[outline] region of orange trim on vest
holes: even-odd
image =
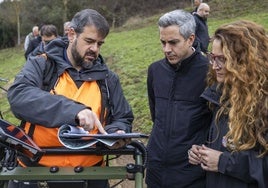
[[[53,90],[52,94],[62,95],[68,98],[79,102],[84,104],[89,107],[100,117],[101,105],[101,95],[99,87],[96,81],[86,82],[83,83],[80,88],[78,88],[68,73],[64,72],[59,78],[57,83]],[[102,156],[88,155],[79,155],[74,155],[44,155],[38,163],[45,166],[50,166],[55,165],[60,167],[63,166],[72,166],[74,167],[79,165],[84,166],[91,166],[100,162],[103,158]],[[48,128],[41,125],[36,125],[34,130],[33,139],[38,146],[42,148],[43,147],[58,147],[62,145],[58,140],[57,136],[58,128]],[[30,124],[28,121],[25,126],[26,134],[29,130]],[[89,132],[94,134],[98,132],[98,130],[95,126],[95,129]]]

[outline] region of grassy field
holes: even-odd
[[[157,21],[160,15],[155,15],[157,16],[139,20],[134,23],[130,23],[120,29],[111,32],[103,46],[101,53],[106,60],[109,67],[117,73],[119,74],[125,95],[132,107],[135,115],[134,130],[146,133],[149,133],[151,129],[151,123],[148,106],[146,86],[147,68],[151,63],[163,57],[159,40],[158,35]],[[2,81],[0,84],[6,88],[11,84],[15,76],[25,63],[22,46],[10,49],[0,50],[0,77],[10,80],[6,83]],[[257,13],[253,13],[241,14],[232,18],[227,17],[223,18],[219,16],[210,17],[208,21],[209,29],[211,36],[216,28],[221,25],[236,20],[244,19],[251,20],[263,25],[268,31],[268,13],[259,12]],[[6,93],[1,90],[0,109],[5,119],[14,123],[18,124],[19,121],[12,115],[7,101],[6,100]]]

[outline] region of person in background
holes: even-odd
[[[38,37],[39,35],[39,30],[38,26],[34,26],[32,29],[32,32],[31,32],[26,36],[24,44],[24,50],[26,51],[28,48],[30,41]]]
[[[65,22],[63,26],[64,26],[64,31],[63,36],[67,36],[70,28],[70,23],[72,22],[68,21],[66,22]]]
[[[27,49],[24,54],[26,61],[29,55],[30,54],[39,46],[42,41],[42,39],[41,35],[38,35],[37,37],[30,41],[29,40],[29,45]]]
[[[44,53],[45,46],[50,42],[59,36],[58,35],[57,29],[55,25],[50,24],[48,25],[43,25],[40,30],[40,32],[41,40],[42,40],[39,44],[28,56],[33,56],[40,55]]]
[[[209,15],[210,9],[209,5],[205,3],[201,3],[198,8],[196,13],[193,13],[196,23],[196,29],[195,33],[196,37],[195,39],[194,46],[199,49],[204,53],[206,53],[207,52],[210,40],[208,28],[207,21],[207,19]]]
[[[101,134],[114,133],[124,134],[132,131],[133,113],[129,104],[125,98],[118,76],[108,68],[100,54],[100,50],[109,32],[109,25],[106,19],[96,11],[91,9],[85,9],[76,13],[71,22],[67,42],[59,38],[55,39],[45,46],[45,56],[36,56],[28,59],[25,65],[21,71],[16,77],[14,82],[8,91],[8,98],[12,111],[16,117],[26,122],[24,126],[25,132],[31,136],[36,144],[40,147],[63,147],[59,141],[57,135],[58,128],[65,123],[74,126],[80,126],[92,134],[103,133]],[[19,164],[23,166],[41,165],[42,166],[74,167],[79,166],[85,167],[92,166],[100,166],[104,165],[103,156],[99,155],[77,154],[62,154],[48,155],[44,154],[38,163],[33,164],[28,160],[20,156]],[[82,180],[78,182],[74,182],[70,181],[65,181],[51,183],[47,186],[56,187],[75,188],[79,187],[90,188],[109,188],[108,180]],[[36,181],[26,182],[10,180],[8,188],[39,188]],[[48,82],[49,89],[44,90],[45,69],[50,66],[55,68],[56,72],[53,73],[49,83]],[[121,147],[127,144],[127,140],[121,139],[115,144],[114,149]]]
[[[223,25],[217,29],[212,40],[212,52],[208,54],[210,60],[211,66],[207,79],[208,83],[208,87],[201,96],[208,101],[213,113],[213,118],[208,143],[207,145],[194,145],[189,151],[189,163],[199,165],[207,172],[206,188],[248,188],[252,187],[257,188],[267,188],[268,186],[268,96],[268,36],[263,27],[251,21],[242,20]]]
[[[193,165],[189,164],[187,152],[190,147],[195,143],[203,144],[206,140],[211,115],[205,101],[199,97],[204,90],[206,85],[205,80],[208,68],[208,59],[192,47],[195,37],[195,21],[191,13],[181,10],[176,10],[167,13],[160,17],[158,24],[159,28],[160,40],[165,58],[151,64],[148,69],[147,85],[150,109],[153,125],[147,146],[148,152],[148,162],[146,176],[146,181],[148,188],[201,188],[205,187],[205,174],[200,166]]]
[[[203,1],[204,0],[194,0],[194,4],[193,2],[195,8],[194,9],[192,12],[193,13],[197,12],[197,10],[199,6]]]

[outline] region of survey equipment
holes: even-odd
[[[0,181],[7,180],[19,180],[24,181],[37,180],[41,183],[40,187],[49,187],[49,183],[54,181],[73,181],[97,179],[115,179],[122,180],[127,179],[135,181],[135,188],[142,188],[143,186],[144,171],[146,166],[147,156],[146,148],[142,142],[138,140],[133,140],[126,147],[118,149],[110,149],[106,147],[101,143],[97,144],[97,146],[93,148],[87,148],[76,150],[64,147],[56,148],[39,148],[27,134],[20,128],[4,120],[0,119],[0,136],[1,158]],[[107,156],[107,160],[116,156],[129,155],[133,156],[134,162],[126,164],[122,166],[114,166],[108,165],[100,167],[101,166],[85,167],[81,166],[71,167],[60,167],[51,165],[51,167],[43,167],[39,166],[33,167],[21,167],[16,164],[17,157],[22,155],[27,157],[32,161],[37,163],[44,153],[47,155],[60,154],[62,155],[67,154],[77,154],[100,155]],[[144,139],[144,134],[140,136]],[[136,134],[133,135],[137,138]]]

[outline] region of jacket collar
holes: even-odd
[[[190,56],[185,59],[182,60],[176,64],[175,65],[170,63],[166,57],[165,60],[166,58],[166,63],[176,71],[178,71],[182,69],[185,69],[183,68],[191,65],[193,61],[191,60],[198,54],[196,53],[201,53],[196,50],[190,55]]]
[[[201,97],[205,99],[210,102],[219,106],[219,101],[221,96],[221,92],[219,88],[218,84],[215,84],[210,87],[206,88],[204,92],[201,95]]]

